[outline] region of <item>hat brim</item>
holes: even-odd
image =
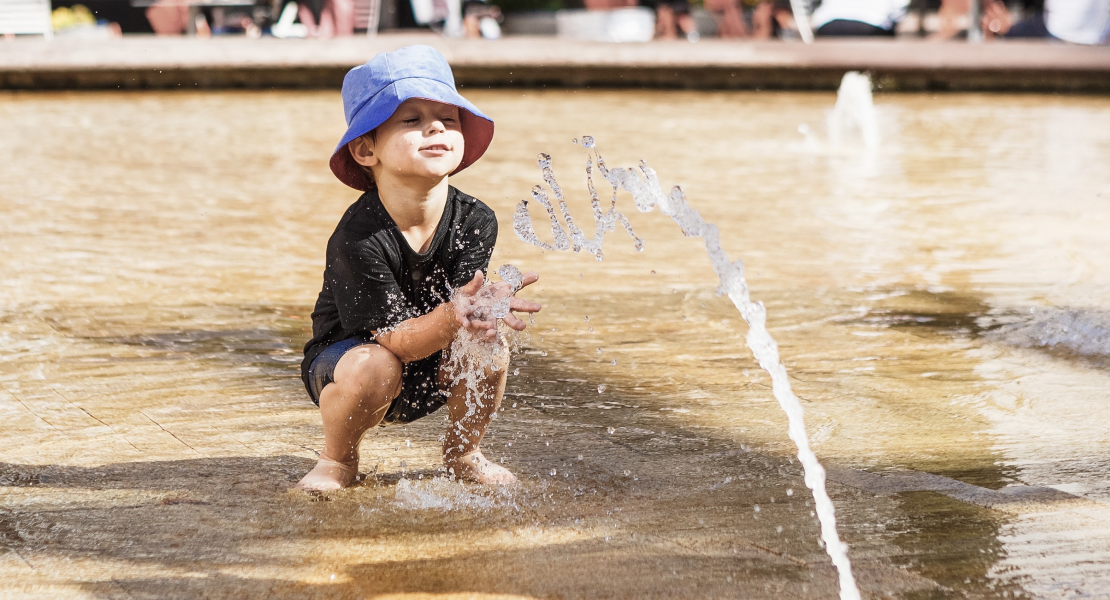
[[[383,89],[355,112],[341,141],[337,146],[330,161],[331,170],[340,181],[356,190],[365,191],[371,187],[361,167],[354,159],[347,146],[349,142],[371,131],[386,121],[406,99],[418,98],[453,105],[460,109],[460,128],[464,138],[464,154],[460,165],[450,175],[456,174],[478,160],[488,148],[494,133],[494,122],[449,86],[436,80],[420,78],[404,78],[396,81]]]

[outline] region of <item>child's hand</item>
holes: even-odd
[[[483,288],[484,274],[479,270],[468,284],[457,289],[452,301],[456,317],[462,326],[473,334],[493,340],[497,333],[497,320],[501,319],[508,327],[518,331],[524,330],[528,326],[511,311],[518,311],[532,313],[539,312],[541,305],[515,297],[516,290],[508,282],[499,282]],[[538,275],[533,271],[522,275],[521,288],[538,281]]]

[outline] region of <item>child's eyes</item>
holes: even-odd
[[[417,116],[418,117],[403,118],[401,122],[407,125],[417,124],[421,121],[421,117]],[[456,123],[456,118],[449,116],[438,117],[439,121],[446,123]]]

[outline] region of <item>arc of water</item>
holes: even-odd
[[[841,541],[837,532],[834,507],[826,489],[826,473],[809,445],[804,423],[804,409],[792,390],[785,367],[781,361],[777,344],[766,328],[766,310],[762,302],[751,301],[742,260],[730,261],[721,247],[719,229],[706,221],[689,204],[682,189],[676,185],[668,195],[663,193],[655,171],[642,160],[638,169],[608,168],[590,136],[583,136],[583,145],[587,147],[587,178],[597,229],[596,238],[587,242],[572,221],[561,190],[555,180],[550,155],[541,154],[539,162],[544,178],[557,198],[574,240],[574,251],[585,249],[601,261],[601,243],[605,233],[614,229],[616,219],[621,222],[640,250],[644,247],[625,217],[616,210],[616,196],[621,188],[631,194],[638,210],[648,213],[656,207],[678,224],[687,237],[702,237],[713,268],[719,278],[718,293],[728,296],[749,326],[746,342],[759,364],[772,377],[772,391],[788,418],[788,435],[797,446],[797,454],[805,473],[805,484],[812,491],[826,551],[839,573],[840,600],[859,600],[860,596],[852,572],[846,544]],[[514,215],[514,228],[521,240],[546,249],[556,249],[551,245],[539,240],[532,227],[527,201],[521,201]],[[608,212],[602,214],[593,180],[593,166],[596,162],[599,173],[613,188],[613,199]],[[549,199],[533,190],[533,197],[548,210],[554,232],[557,227],[566,240]],[[555,233],[556,247],[561,237]]]

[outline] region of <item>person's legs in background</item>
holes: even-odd
[[[325,7],[325,12],[330,12],[334,36],[344,37],[353,35],[354,31],[354,17],[355,7],[354,0],[327,0]]]
[[[676,29],[675,14],[670,5],[666,3],[660,3],[656,9],[656,38],[661,39],[673,39],[677,38]]]
[[[298,0],[298,17],[300,21],[305,27],[307,31],[307,37],[317,37],[317,24],[318,20],[317,16],[323,12],[323,0]]]
[[[678,27],[690,42],[695,42],[700,39],[700,35],[697,29],[696,23],[693,18],[690,11],[690,7],[687,0],[672,0],[670,5],[676,17]]]
[[[743,19],[743,15],[740,8],[737,4],[737,0],[705,0],[704,4],[707,11],[711,13],[718,26],[717,33],[718,37],[727,38],[738,38],[747,36],[748,32]]]

